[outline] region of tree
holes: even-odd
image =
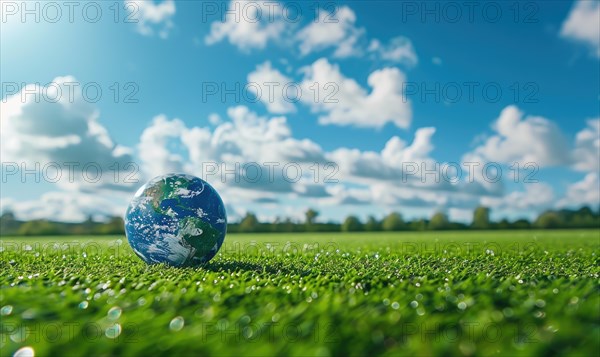
[[[442,212],[436,212],[432,217],[429,223],[429,229],[434,230],[443,230],[448,228],[449,224],[449,220],[446,214]]]
[[[86,219],[86,220],[81,223],[79,227],[82,231],[83,234],[92,234],[96,226],[96,222],[94,221],[93,216],[89,214]]]
[[[583,206],[577,210],[576,213],[581,216],[588,216],[592,217],[594,214],[591,208],[587,206]]]
[[[0,217],[0,220],[5,221],[13,221],[15,220],[15,216],[13,212],[8,210],[4,212],[3,213]]]
[[[5,210],[0,219],[0,235],[9,235],[16,234],[22,222],[16,220],[15,215],[11,211]]]
[[[590,207],[584,206],[577,210],[572,213],[568,223],[569,226],[576,227],[598,227],[599,223],[598,216],[595,217],[593,212]]]
[[[378,222],[376,218],[372,216],[369,216],[367,221],[364,226],[364,230],[367,231],[372,232],[381,230],[380,222]]]
[[[489,229],[490,227],[490,212],[489,208],[481,206],[478,206],[474,211],[473,216],[473,220],[471,226],[472,228],[477,229]]]
[[[260,223],[259,222],[256,216],[256,215],[251,212],[247,212],[245,216],[240,223],[239,228],[240,232],[255,232],[258,228]]]
[[[424,231],[426,230],[428,225],[428,221],[424,219],[419,219],[411,222],[408,225],[411,230],[420,231]]]
[[[354,216],[348,216],[343,223],[340,229],[344,232],[351,232],[360,231],[362,228],[362,224],[358,218]]]
[[[18,231],[18,235],[56,235],[60,233],[60,231],[56,223],[45,220],[31,220],[33,221],[28,221],[21,225]]]
[[[101,234],[124,234],[124,223],[122,217],[112,217],[106,222],[97,226],[94,233]]]
[[[504,217],[497,225],[497,229],[506,230],[511,228],[511,225],[509,221],[505,218]]]
[[[402,217],[399,213],[395,212],[392,212],[385,217],[382,222],[382,226],[383,230],[388,231],[396,231],[401,230],[403,229],[405,225]]]
[[[538,228],[547,229],[558,228],[564,223],[558,213],[552,211],[548,211],[543,213],[538,217],[534,223],[534,226]]]
[[[293,232],[295,229],[296,224],[288,217],[287,216],[284,222],[284,231],[287,232]]]
[[[310,208],[305,213],[306,221],[306,225],[311,225],[313,224],[315,219],[319,214],[319,212]]]
[[[513,229],[530,229],[531,227],[531,223],[526,219],[519,219],[514,222],[511,225]]]

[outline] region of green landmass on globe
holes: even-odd
[[[148,263],[165,263],[176,266],[198,265],[207,262],[215,255],[222,244],[226,233],[226,213],[222,200],[213,187],[200,178],[182,174],[170,174],[154,178],[141,188],[132,200],[126,213],[125,226],[128,240],[137,255]]]
[[[201,258],[210,252],[218,243],[220,232],[209,224],[200,219],[192,217],[187,217],[180,221],[179,222],[179,237],[180,237],[193,248],[192,254],[189,259],[191,260],[194,256],[200,258]]]

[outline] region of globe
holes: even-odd
[[[182,174],[168,174],[152,179],[138,190],[127,209],[125,217],[125,230],[128,241],[136,255],[149,264],[165,263],[172,266],[196,266],[204,264],[214,257],[223,243],[226,233],[227,218],[224,205],[219,195],[211,185],[198,177]]]

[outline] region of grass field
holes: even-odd
[[[204,268],[173,268],[160,265],[148,266],[132,253],[124,237],[83,237],[3,238],[0,258],[1,356],[11,355],[23,347],[32,347],[36,355],[211,355],[338,355],[361,356],[368,354],[395,355],[597,355],[600,348],[599,230],[564,231],[470,232],[363,234],[228,235],[219,254]]]

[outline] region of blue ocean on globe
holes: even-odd
[[[214,257],[222,245],[226,234],[227,221],[225,207],[219,195],[211,185],[198,177],[182,174],[168,174],[152,179],[138,190],[128,207],[125,218],[125,230],[128,241],[136,254],[148,264],[165,263],[174,266],[197,266],[205,263]]]

